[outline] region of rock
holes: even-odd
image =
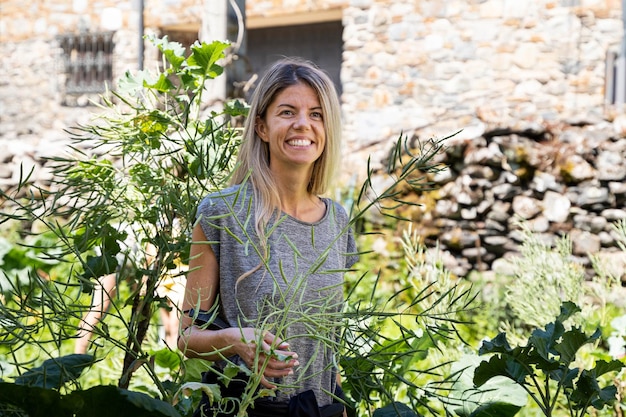
[[[610,197],[608,188],[597,186],[592,185],[588,186],[582,187],[580,195],[578,197],[578,205],[583,208],[588,208],[597,204],[603,205],[608,203]]]
[[[460,249],[475,246],[478,240],[478,234],[457,227],[449,231],[443,233],[441,237],[441,242],[449,248],[456,249]]]
[[[528,226],[530,230],[536,233],[544,233],[548,231],[550,226],[549,221],[546,217],[545,217],[541,215],[539,216],[534,218],[527,221]]]
[[[587,256],[590,254],[594,254],[598,253],[601,247],[601,242],[599,236],[590,232],[575,229],[570,232],[569,236],[572,242],[572,254],[580,256]]]
[[[596,164],[596,168],[598,172],[597,178],[601,181],[623,181],[626,177],[626,166],[623,162],[623,156],[618,153],[611,151],[602,151],[597,157]]]
[[[592,179],[596,176],[596,171],[591,164],[590,164],[579,155],[570,155],[561,168],[561,174],[572,182],[577,183]]]
[[[518,250],[518,245],[514,243],[508,238],[506,236],[498,235],[493,236],[488,236],[483,239],[483,246],[488,252],[496,255],[501,256],[509,252]]]
[[[605,218],[598,216],[594,214],[578,214],[573,217],[574,228],[590,232],[596,234],[604,230],[608,222]]]
[[[544,195],[541,205],[543,215],[548,221],[561,223],[566,221],[569,216],[571,205],[569,198],[553,191],[547,191]]]
[[[514,214],[524,219],[531,219],[541,211],[541,206],[539,202],[535,199],[530,197],[524,196],[517,196],[513,198],[512,206]]]
[[[564,188],[563,184],[557,182],[555,175],[540,171],[536,171],[534,175],[531,183],[531,187],[538,192],[543,193],[549,190],[554,191],[558,193],[562,192]]]
[[[610,208],[604,210],[599,214],[609,222],[614,222],[620,220],[626,219],[626,210],[622,209],[614,209]]]
[[[519,193],[519,190],[515,188],[512,184],[508,183],[505,183],[494,186],[492,189],[494,195],[497,199],[506,201],[510,201],[513,197]]]

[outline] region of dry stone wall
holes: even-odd
[[[615,223],[626,218],[626,139],[617,123],[594,120],[576,120],[546,127],[489,126],[483,135],[468,139],[453,137],[444,142],[446,151],[439,156],[437,161],[448,168],[434,175],[435,190],[408,194],[404,197],[420,205],[403,207],[398,213],[409,219],[430,248],[439,245],[446,266],[455,274],[466,276],[471,270],[510,272],[508,260],[513,256],[518,256],[523,238],[519,222],[523,221],[539,240],[549,245],[566,235],[571,239],[573,259],[587,270],[588,277],[593,275],[590,255],[598,256],[611,274],[626,280],[626,251],[619,249]],[[389,179],[383,175],[375,176],[374,189],[383,188]],[[428,139],[417,135],[413,141]],[[380,222],[383,218],[371,218]]]
[[[436,178],[441,189],[435,194],[414,197],[425,202],[424,207],[409,213],[430,243],[439,240],[450,256],[450,266],[461,275],[472,269],[492,268],[515,251],[520,239],[512,221],[517,215],[527,219],[531,228],[550,241],[567,232],[572,235],[575,255],[588,268],[588,253],[599,252],[614,259],[617,270],[626,268],[618,256],[610,223],[624,216],[624,176],[626,125],[625,109],[607,106],[604,101],[605,52],[618,46],[623,35],[621,0],[447,0],[322,0],[246,0],[247,15],[258,17],[341,9],[343,26],[342,103],[346,144],[343,182],[356,172],[363,178],[364,161],[370,158],[381,167],[390,144],[402,134],[419,138],[443,137],[459,130],[442,162],[450,165],[449,173]],[[0,31],[3,76],[0,85],[0,186],[5,190],[14,186],[22,170],[27,172],[34,166],[34,179],[45,185],[52,179],[44,158],[62,152],[67,142],[66,128],[90,121],[96,108],[86,105],[88,97],[78,97],[71,107],[63,103],[56,34],[82,29],[99,30],[111,22],[102,18],[114,9],[121,11],[121,24],[115,35],[115,78],[127,69],[137,69],[138,1],[106,0],[94,3],[83,0],[68,2],[45,0],[24,7],[23,1],[7,0],[2,3]],[[157,32],[160,26],[199,25],[210,2],[195,0],[146,0],[145,21],[149,32]]]

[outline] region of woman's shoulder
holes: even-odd
[[[348,223],[349,219],[346,209],[338,202],[332,199],[328,198],[322,198],[326,205],[329,213],[334,219],[338,220],[342,224]]]

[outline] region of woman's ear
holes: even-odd
[[[264,121],[261,117],[257,116],[256,115],[255,124],[255,131],[258,136],[265,142],[267,142],[267,131],[266,126]]]

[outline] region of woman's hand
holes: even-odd
[[[268,331],[264,331],[261,338],[259,334],[259,330],[254,328],[231,328],[233,342],[233,349],[242,359],[250,369],[259,372],[263,371],[261,383],[264,387],[271,389],[277,388],[265,378],[281,378],[294,373],[293,368],[299,365],[297,353],[289,350],[289,345]],[[261,344],[258,357],[258,361],[255,360],[257,355],[257,343],[260,339]]]

